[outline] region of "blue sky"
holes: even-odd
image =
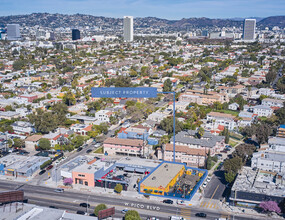
[[[77,13],[94,15],[98,16],[119,17],[126,15],[130,15],[136,17],[144,17],[151,16],[169,19],[177,19],[195,17],[223,18],[244,17],[264,17],[276,15],[285,15],[285,0],[0,0],[0,16],[23,14],[28,14],[36,12],[45,12],[54,13],[73,14]]]

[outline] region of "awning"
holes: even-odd
[[[141,168],[137,168],[134,170],[138,173],[142,173],[142,175],[145,171],[145,169]]]
[[[124,168],[126,166],[122,165],[116,165],[117,168]]]
[[[129,172],[134,172],[136,170],[134,168],[130,167],[126,167],[125,166],[124,171]]]

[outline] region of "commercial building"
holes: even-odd
[[[166,197],[174,199],[181,199],[190,200],[194,195],[206,177],[208,172],[205,170],[189,167],[182,163],[170,162],[163,162],[152,172],[144,178],[139,182],[139,193],[149,195],[159,196]]]
[[[232,187],[231,192],[230,201],[231,199],[233,205],[238,206],[253,207],[257,207],[262,201],[266,201],[271,200],[275,201],[278,203],[284,199],[285,193],[284,195],[285,187],[285,175],[274,172],[265,171],[259,170],[254,170],[249,167],[243,167],[243,168],[236,178],[235,182]]]
[[[28,177],[32,176],[35,172],[39,170],[41,165],[46,161],[50,159],[46,157],[34,156],[28,156],[12,155],[8,155],[0,159],[0,168],[1,169],[1,166],[4,166],[1,172],[1,170],[0,170],[0,174],[2,171],[2,174],[9,176],[22,177]]]
[[[255,40],[255,33],[256,23],[256,19],[246,19],[244,20],[243,31],[243,40],[247,41],[251,41]]]
[[[80,38],[80,31],[77,29],[72,29],[72,40],[79,40]]]
[[[124,16],[123,31],[123,37],[125,42],[132,42],[133,40],[133,17],[131,16]]]
[[[20,28],[19,24],[7,24],[7,39],[10,40],[20,40],[21,38],[20,32]]]

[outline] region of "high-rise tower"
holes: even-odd
[[[246,19],[244,20],[243,33],[243,40],[248,40],[250,41],[255,40],[255,36],[256,20],[254,19]]]
[[[133,41],[133,17],[131,16],[124,16],[123,31],[123,33],[124,41],[129,42]]]
[[[20,28],[19,24],[7,24],[7,39],[10,40],[20,40],[21,38],[20,32]]]

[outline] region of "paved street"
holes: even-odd
[[[108,195],[100,195],[90,194],[90,192],[75,192],[66,190],[64,193],[58,193],[54,192],[54,189],[46,187],[23,184],[16,183],[8,181],[0,181],[0,190],[4,191],[17,189],[25,191],[25,196],[31,203],[40,205],[45,206],[53,206],[64,209],[72,211],[82,210],[87,211],[83,208],[79,207],[79,203],[83,202],[87,202],[91,204],[90,213],[97,204],[103,203],[109,206],[116,206],[116,216],[120,217],[122,215],[120,212],[121,210],[126,208],[131,209],[136,209],[143,217],[152,216],[156,216],[162,219],[166,219],[170,216],[175,215],[182,216],[187,219],[197,219],[194,217],[197,212],[204,212],[208,215],[207,219],[214,219],[223,216],[230,216],[229,213],[225,213],[219,209],[210,209],[206,207],[193,207],[174,205],[167,205],[160,202],[155,201],[145,202],[145,200],[142,201],[141,199],[131,198],[126,199],[119,196],[116,200]],[[249,219],[244,217],[235,217],[235,219]]]

